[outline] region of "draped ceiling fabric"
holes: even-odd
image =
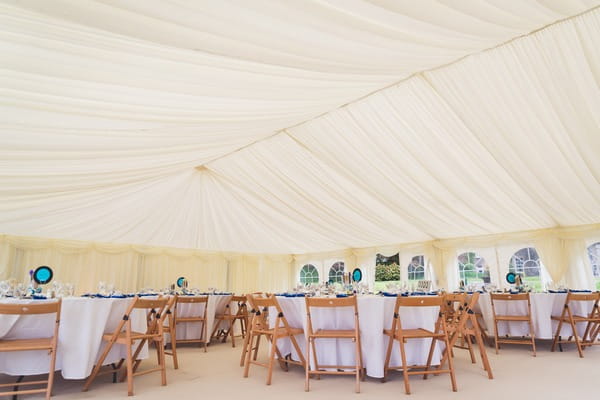
[[[249,253],[298,254],[600,223],[600,0],[520,0],[424,1],[366,0],[242,1],[17,0],[0,2],[0,233],[18,235]]]

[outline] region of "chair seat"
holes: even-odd
[[[41,339],[27,339],[5,340],[0,340],[0,352],[18,351],[37,350],[47,350],[52,349],[52,338],[43,338]]]
[[[407,338],[441,338],[446,336],[442,333],[435,333],[431,331],[421,328],[416,329],[406,329],[402,330],[402,337],[406,339]],[[400,334],[396,334],[396,338],[400,338]]]
[[[292,334],[293,335],[303,334],[304,332],[302,328],[289,328],[289,332],[282,328],[278,330],[278,337],[283,336],[288,336],[288,332]],[[254,329],[254,333],[260,334],[273,335],[274,333],[274,328],[270,328],[268,329]]]
[[[131,334],[131,340],[134,341],[144,339],[149,339],[160,340],[161,336],[155,333],[151,334],[144,333],[140,332],[132,331]],[[126,332],[122,332],[117,335],[116,343],[125,344],[127,343],[127,339]],[[104,334],[102,338],[105,341],[110,341],[114,334]]]
[[[312,334],[311,337],[324,338],[355,338],[356,334],[355,330],[333,330],[319,329]]]
[[[592,318],[584,316],[574,315],[573,314],[573,318],[574,322],[594,322],[598,323],[600,322],[600,318]],[[561,316],[552,316],[551,319],[554,320],[560,321],[561,319],[565,322],[569,322],[570,321],[567,315],[563,319]]]
[[[205,321],[205,318],[201,317],[177,317],[176,320],[177,323],[184,322],[201,322]]]
[[[526,315],[522,316],[510,315],[496,315],[495,319],[499,321],[524,321],[526,322],[530,320],[530,317]]]

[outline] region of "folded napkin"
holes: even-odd
[[[386,297],[397,297],[398,295],[399,294],[387,292],[382,292],[382,295]]]
[[[32,294],[32,299],[37,300],[44,300],[48,298],[44,295],[38,295],[34,294],[33,296]]]
[[[349,296],[347,294],[339,293],[341,294],[336,294],[336,297],[339,298],[344,298]]]
[[[591,293],[591,290],[575,289],[571,289],[568,291],[575,293]]]
[[[548,290],[549,293],[567,293],[567,291],[565,290]]]

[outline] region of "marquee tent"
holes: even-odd
[[[455,259],[460,249],[480,248],[499,281],[514,250],[529,244],[538,249],[551,279],[587,288],[593,279],[584,249],[600,235],[600,0],[506,0],[436,1],[352,0],[251,1],[16,0],[0,2],[1,89],[0,154],[0,279],[21,275],[31,264],[51,262],[82,287],[95,279],[114,279],[129,287],[160,284],[182,271],[211,286],[240,290],[262,287],[269,289],[295,284],[299,267],[312,260],[345,260],[348,265],[364,266],[372,281],[375,253],[400,253],[404,261],[417,252],[425,255],[438,286],[456,286]]]

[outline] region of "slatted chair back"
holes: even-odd
[[[600,343],[596,341],[600,332],[600,292],[588,293],[579,293],[569,291],[566,297],[562,313],[559,317],[552,317],[552,319],[558,321],[557,329],[555,333],[552,346],[550,351],[555,351],[556,345],[560,345],[562,350],[562,344],[569,343],[574,343],[570,340],[573,339],[577,347],[580,358],[583,358],[583,350],[588,346],[596,345]],[[565,340],[562,339],[561,332],[564,324],[569,324],[571,331],[571,335]],[[585,324],[584,334],[580,336],[577,326],[579,324]]]
[[[177,311],[174,317],[175,324],[190,323],[200,324],[200,334],[198,338],[186,339],[177,339],[177,344],[184,343],[198,343],[203,346],[204,352],[207,352],[207,347],[210,341],[210,337],[208,336],[207,315],[209,296],[178,296],[176,305]],[[181,315],[184,309],[188,309],[185,316]]]
[[[443,357],[439,367],[433,370],[431,369],[433,356],[437,342],[440,341],[445,344],[445,352],[450,352],[451,350],[445,316],[442,311],[444,304],[444,296],[405,297],[399,296],[396,300],[391,330],[384,330],[384,334],[389,337],[388,348],[384,365],[384,376],[383,380],[387,380],[388,371],[401,369],[403,373],[405,392],[410,395],[410,388],[409,375],[422,375],[426,379],[428,375],[432,374],[449,373],[453,392],[457,390],[453,361],[451,356]],[[402,308],[417,308],[431,307],[436,312],[437,316],[432,330],[425,327],[405,329],[402,326],[401,316],[403,312]],[[407,362],[405,345],[407,341],[414,339],[431,339],[430,347],[426,364],[424,365],[409,366]],[[400,349],[400,354],[402,362],[402,366],[390,366],[391,353],[394,340],[398,341]],[[448,368],[442,368],[446,360],[448,364]]]
[[[307,317],[307,329],[306,333],[307,343],[307,362],[305,368],[305,390],[309,392],[310,386],[310,376],[315,375],[319,376],[324,374],[343,375],[355,375],[355,392],[360,393],[360,380],[364,379],[365,373],[363,366],[359,321],[358,305],[356,296],[347,296],[349,297],[331,298],[313,298],[309,297],[305,298]],[[319,363],[316,348],[316,339],[333,339],[351,340],[354,342],[355,360],[355,365],[323,365]],[[352,329],[326,329],[320,328],[314,329],[313,308],[320,309],[331,309],[348,308],[352,309],[354,321]],[[311,368],[309,361],[312,353],[314,365],[314,369]]]
[[[536,354],[535,336],[533,328],[531,309],[530,293],[520,293],[516,294],[508,293],[491,293],[490,296],[492,306],[492,310],[494,322],[494,329],[496,354],[498,354],[501,343],[521,344],[532,345],[533,355],[535,358]],[[529,338],[520,338],[515,339],[507,338],[500,338],[498,332],[498,322],[509,323],[527,323],[529,328]],[[525,314],[498,313],[498,302],[520,302],[526,305]],[[508,309],[513,307],[507,307]]]
[[[45,380],[38,380],[31,382],[21,382],[5,384],[0,384],[0,389],[4,388],[13,387],[12,391],[0,391],[0,397],[7,396],[13,396],[14,399],[19,395],[42,393],[46,393],[46,399],[50,399],[52,394],[60,320],[61,308],[62,302],[60,298],[56,301],[35,303],[20,303],[8,304],[0,303],[0,315],[31,316],[38,316],[46,314],[55,314],[54,324],[51,337],[19,339],[0,340],[0,352],[13,352],[39,350],[47,350],[50,354],[50,361],[48,378]],[[40,388],[20,390],[18,389],[45,384],[45,388]]]

